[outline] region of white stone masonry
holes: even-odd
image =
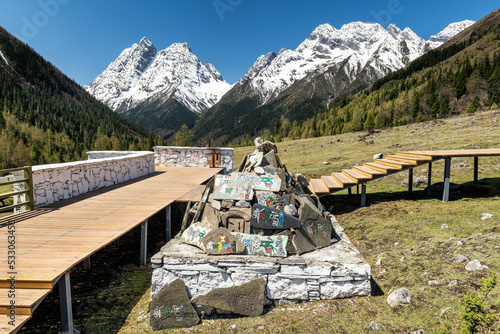
[[[215,153],[221,155],[221,162],[215,167],[225,167],[225,173],[228,174],[232,172],[233,160],[233,148],[190,147],[160,146],[154,147],[155,159],[155,165],[162,166],[187,167],[207,167],[208,163],[207,154]]]
[[[35,207],[40,207],[51,204],[57,201],[70,198],[91,191],[123,182],[155,172],[154,157],[154,152],[126,152],[104,151],[102,152],[88,152],[89,160],[66,163],[33,166],[33,182],[35,202]]]

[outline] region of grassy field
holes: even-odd
[[[407,175],[403,172],[369,183],[367,189],[367,207],[359,208],[359,195],[349,195],[344,191],[323,199],[323,204],[335,214],[346,233],[372,267],[373,295],[368,297],[306,303],[276,307],[260,317],[251,318],[205,319],[201,325],[188,329],[165,331],[171,333],[370,333],[369,324],[374,321],[380,324],[380,333],[408,333],[423,328],[426,333],[445,332],[458,333],[460,329],[460,302],[467,293],[480,293],[480,279],[494,272],[500,275],[500,157],[488,157],[479,159],[480,169],[480,185],[473,184],[473,158],[453,159],[452,165],[460,163],[463,167],[452,168],[451,181],[459,185],[459,189],[451,192],[451,202],[440,202],[441,192],[435,191],[429,200],[421,187],[409,195],[401,184]],[[372,133],[353,133],[336,136],[282,142],[278,144],[280,158],[290,172],[303,173],[309,178],[324,175],[370,161],[375,153],[393,154],[400,150],[500,148],[500,111],[491,111],[427,123],[416,124]],[[109,307],[87,317],[84,326],[91,332],[109,333],[120,327],[119,333],[153,333],[149,326],[149,290],[141,295],[132,297],[133,287],[126,288],[133,281],[150,279],[151,270],[136,267],[122,273],[117,281],[104,290],[96,292],[116,301]],[[385,300],[390,292],[401,287],[407,287],[413,296],[411,305],[391,309]],[[465,270],[465,263],[454,263],[452,259],[460,254],[471,260],[477,259],[490,268],[486,272],[470,272]],[[500,288],[496,287],[486,301],[486,310],[498,319],[500,307]],[[433,164],[433,182],[443,181],[443,162]],[[235,162],[236,168],[245,153],[252,153],[253,147],[235,148]],[[125,316],[117,310],[128,297],[134,304],[125,307]],[[415,169],[415,176],[426,175],[425,165]],[[482,219],[483,213],[493,214],[490,219]],[[500,331],[498,321],[494,331]]]

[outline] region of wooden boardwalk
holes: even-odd
[[[0,261],[0,333],[11,333],[20,328],[31,316],[32,312],[62,277],[62,281],[69,270],[144,222],[154,215],[168,207],[179,198],[182,201],[194,201],[200,198],[200,185],[222,170],[218,168],[186,168],[160,167],[152,174],[113,186],[94,191],[38,209],[0,219],[0,247],[2,255]],[[9,236],[13,236],[15,256],[15,265],[10,269],[7,256],[9,244]],[[16,308],[15,326],[8,325],[9,306],[14,299]],[[15,298],[8,298],[11,286],[10,276],[15,276]],[[9,229],[9,222],[15,222],[15,229]]]
[[[500,156],[500,149],[476,149],[474,150],[451,150],[429,151],[409,151],[399,152],[394,155],[388,155],[381,159],[376,159],[372,162],[365,163],[361,166],[355,166],[351,169],[343,169],[342,172],[334,172],[330,175],[315,179],[310,180],[310,190],[318,196],[323,196],[356,186],[362,185],[362,194],[361,205],[364,206],[366,197],[366,183],[370,181],[400,172],[405,170],[409,170],[409,178],[412,179],[413,173],[413,168],[429,163],[428,174],[428,194],[430,194],[430,188],[432,177],[432,162],[443,159],[445,159],[445,181],[443,197],[443,201],[448,201],[449,197],[449,183],[451,158],[456,157],[474,157],[474,182],[478,180],[478,161],[479,157],[492,156]],[[409,186],[409,191],[412,191],[412,182],[408,182]]]

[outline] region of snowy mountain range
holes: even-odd
[[[305,78],[321,74],[325,75],[334,89],[334,95],[342,94],[354,82],[364,81],[367,86],[377,79],[387,74],[403,67],[426,52],[441,45],[456,34],[474,23],[473,21],[464,21],[451,24],[439,34],[432,36],[430,40],[426,41],[417,35],[409,28],[402,30],[392,23],[385,29],[378,23],[353,22],[336,29],[328,24],[321,25],[315,29],[309,37],[294,50],[282,49],[278,54],[272,53],[261,56],[238,83],[234,85],[233,90],[245,84],[251,85],[252,89],[245,89],[251,94],[258,94],[262,105],[277,97],[294,83]],[[335,76],[344,83],[338,86],[335,81]],[[240,99],[249,94],[240,95]]]
[[[327,101],[340,95],[366,87],[386,74],[399,69],[426,52],[439,46],[459,32],[471,25],[474,21],[465,21],[452,24],[426,41],[417,35],[409,27],[402,30],[392,23],[385,29],[378,23],[352,22],[337,29],[328,24],[319,25],[295,50],[282,49],[277,55],[274,51],[260,56],[242,78],[231,87],[211,63],[202,64],[186,43],[176,43],[158,52],[151,42],[145,38],[122,52],[114,62],[85,88],[91,94],[117,112],[159,134],[171,134],[171,128],[167,132],[157,131],[162,127],[179,127],[184,122],[192,126],[203,112],[211,109],[212,114],[223,105],[233,105],[249,97],[253,102],[247,105],[249,109],[264,105],[284,96],[304,99],[308,96],[319,95]]]

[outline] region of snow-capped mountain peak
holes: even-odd
[[[175,43],[163,50],[157,51],[153,44],[145,37],[140,42],[124,50],[114,62],[85,88],[91,94],[117,112],[125,112],[143,103],[151,103],[155,101],[166,101],[172,97],[193,112],[200,113],[214,105],[229,90],[230,86],[222,77],[213,64],[209,62],[202,64],[193,52],[187,43]]]
[[[449,24],[446,28],[437,34],[430,37],[429,42],[433,43],[434,44],[441,43],[441,44],[447,41],[457,34],[458,33],[464,30],[476,22],[474,21],[469,20],[465,20],[463,21],[457,22]]]

